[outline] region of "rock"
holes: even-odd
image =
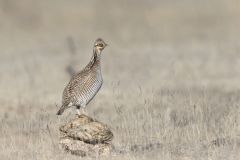
[[[113,134],[107,125],[97,121],[92,118],[82,114],[77,117],[59,128],[60,132],[60,143],[65,150],[75,155],[81,156],[82,157],[87,156],[94,157],[92,156],[107,155],[111,153],[112,147],[111,142],[113,138]]]

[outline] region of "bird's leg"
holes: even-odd
[[[81,106],[79,104],[77,107],[76,105],[77,111],[77,115],[81,115],[80,108],[81,110]]]
[[[80,109],[77,109],[77,115],[81,115]]]
[[[81,106],[83,113],[83,114],[87,115],[86,109],[86,105],[84,105],[86,104],[82,105],[82,108]]]

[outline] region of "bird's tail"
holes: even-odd
[[[66,107],[62,106],[61,107],[57,113],[57,115],[60,115],[64,112],[65,108]]]

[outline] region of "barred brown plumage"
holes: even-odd
[[[64,111],[66,109],[72,106],[76,106],[79,110],[82,106],[84,109],[85,107],[94,97],[97,93],[101,87],[103,82],[101,70],[101,54],[102,50],[108,45],[100,38],[99,38],[95,41],[93,49],[93,55],[90,61],[84,69],[72,77],[70,81],[63,91],[62,101],[62,105],[58,112],[57,111],[57,115],[61,115]]]

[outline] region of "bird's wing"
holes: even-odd
[[[75,97],[78,92],[82,90],[86,83],[89,79],[92,76],[89,74],[89,70],[84,70],[80,72],[74,76],[72,78],[64,90],[63,95],[63,105],[68,105],[70,103],[71,99],[71,98]]]

